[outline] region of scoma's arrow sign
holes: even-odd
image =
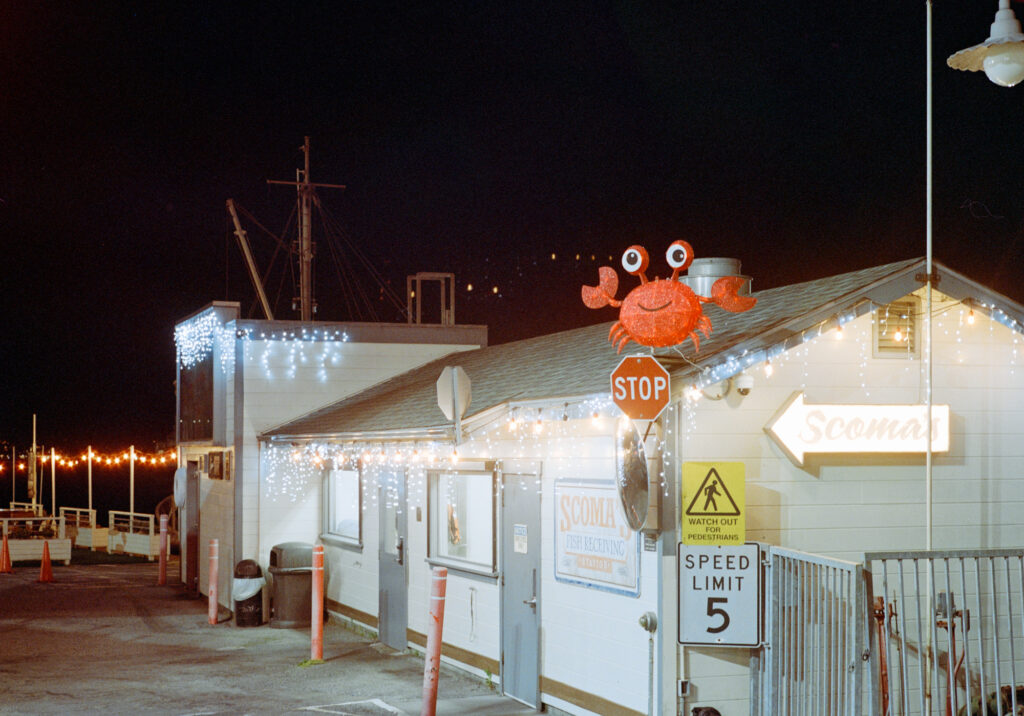
[[[808,453],[924,453],[927,449],[927,410],[924,404],[815,404],[805,403],[803,392],[796,392],[780,409],[765,427],[766,431],[797,465],[802,465]],[[950,416],[949,405],[932,405],[932,452],[945,452],[949,450]]]
[[[623,359],[611,374],[611,389],[613,401],[630,418],[636,420],[655,420],[669,403],[670,397],[670,382],[669,373],[651,356],[630,356]]]

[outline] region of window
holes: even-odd
[[[893,357],[914,357],[919,353],[918,316],[920,309],[918,299],[912,295],[881,307],[876,311],[874,325],[874,354],[876,358]]]
[[[429,560],[454,568],[492,575],[496,573],[495,501],[495,476],[493,470],[467,471],[428,471]]]
[[[213,435],[213,385],[214,381],[212,353],[188,367],[181,366],[179,370],[179,434],[178,438],[180,442],[211,440]]]
[[[324,536],[337,538],[341,542],[357,545],[361,544],[361,484],[360,473],[356,470],[332,469],[328,471],[325,483],[324,510]]]

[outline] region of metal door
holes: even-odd
[[[185,523],[186,576],[185,580],[186,592],[193,597],[199,597],[199,503],[200,499],[198,462],[189,460],[187,466],[185,510],[186,514]]]
[[[524,470],[504,472],[502,479],[501,548],[501,682],[504,694],[535,708],[539,705],[539,643],[541,567],[541,490],[539,466],[534,465],[531,473]]]
[[[407,647],[407,568],[405,556],[405,546],[407,537],[406,476],[403,470],[381,470],[378,487],[379,526],[379,641],[393,648],[403,650]]]

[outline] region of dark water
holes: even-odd
[[[108,524],[107,511],[128,511],[130,499],[130,479],[128,465],[112,466],[94,465],[92,474],[93,490],[93,507],[97,512],[97,521],[104,526]],[[173,492],[174,466],[162,466],[156,467],[137,465],[134,476],[134,511],[138,513],[152,513],[158,503]],[[63,507],[88,508],[88,472],[85,464],[71,468],[58,467],[56,474],[56,505],[58,510]],[[49,513],[52,504],[51,473],[48,466],[39,473],[40,494],[37,499]],[[0,474],[0,506],[6,507],[12,496],[11,476],[8,469]],[[16,478],[14,487],[15,501],[28,502],[27,473],[19,472]]]

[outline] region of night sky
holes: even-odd
[[[0,438],[26,444],[37,412],[40,442],[69,448],[151,446],[174,435],[174,322],[214,300],[238,300],[253,318],[254,296],[230,228],[224,200],[233,198],[272,232],[283,233],[294,205],[294,191],[265,180],[294,180],[304,135],[312,137],[311,179],[348,186],[319,193],[332,220],[404,300],[405,276],[419,271],[450,271],[457,275],[457,322],[488,324],[493,344],[615,318],[613,310],[589,311],[579,301],[580,284],[597,284],[597,268],[635,242],[651,250],[651,276],[665,273],[664,250],[673,239],[687,238],[698,256],[738,257],[757,290],[925,254],[925,4],[814,2],[666,3],[656,9],[625,2],[208,3],[6,0],[0,4],[0,234],[2,241]],[[1024,88],[999,89],[980,74],[947,69],[947,55],[986,39],[997,0],[949,0],[934,7],[935,256],[949,266],[1023,303],[1024,171],[1020,171]],[[385,321],[402,320],[364,270],[342,276],[316,223],[320,318],[353,320],[339,286],[362,287]],[[291,280],[280,257],[268,287],[280,318],[290,318]],[[271,261],[275,241],[247,222],[262,270]]]

